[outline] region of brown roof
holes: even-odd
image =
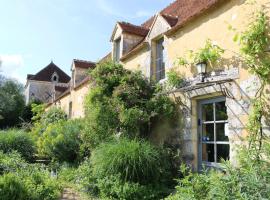
[[[34,75],[27,75],[27,79],[29,80],[46,81],[50,82],[53,74],[55,71],[58,74],[59,78],[59,82],[62,83],[68,83],[70,81],[70,77],[63,71],[57,66],[52,62],[49,65],[44,68]]]
[[[161,14],[161,15],[168,23],[172,28],[175,24],[176,26],[176,24],[178,21],[178,17],[170,15],[165,14]]]
[[[59,86],[55,86],[55,90],[61,92],[61,93],[65,92],[68,88],[68,87]]]
[[[168,31],[174,30],[184,25],[190,20],[191,20],[198,15],[210,8],[217,3],[222,1],[224,0],[176,0],[168,6],[158,13],[169,23],[172,28]],[[145,42],[143,40],[137,44],[128,52],[121,58],[121,60],[125,59],[140,47],[142,47],[141,43]],[[154,15],[140,26],[148,30],[150,29],[155,19]]]
[[[118,22],[119,26],[122,28],[123,32],[125,32],[137,35],[144,37],[148,34],[149,30],[148,28],[145,28],[141,26],[137,26],[130,23],[124,22]]]
[[[94,68],[96,65],[96,63],[89,61],[75,59],[73,61],[76,69],[77,68],[81,68],[85,69]]]

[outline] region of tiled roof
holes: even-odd
[[[149,29],[145,28],[141,26],[137,26],[130,23],[124,22],[118,22],[119,26],[122,28],[123,32],[125,32],[137,35],[144,37],[148,34]]]
[[[165,14],[161,14],[161,15],[168,23],[171,27],[172,27],[177,24],[178,20],[178,17],[170,15]]]
[[[62,93],[66,91],[68,88],[68,87],[59,86],[55,86],[55,91],[58,91]]]
[[[176,29],[182,26],[195,17],[215,5],[215,4],[225,0],[176,0],[168,6],[159,12],[160,15],[164,17],[164,18],[170,25],[172,27],[171,30]],[[155,15],[141,25],[144,29],[149,30],[151,27],[155,19]],[[127,58],[131,53],[143,45],[140,44],[144,42],[144,40],[143,39],[142,41],[135,45],[134,46],[130,51],[125,54],[121,60]]]
[[[96,65],[96,63],[89,61],[75,59],[73,61],[76,69],[77,68],[81,68],[85,69],[94,68]]]
[[[59,78],[58,82],[59,81],[61,83],[68,83],[70,81],[70,77],[63,71],[57,66],[52,62],[50,64],[34,75],[27,75],[27,79],[29,80],[46,81],[50,82],[53,74],[55,71],[58,74]]]

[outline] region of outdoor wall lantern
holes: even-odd
[[[196,64],[197,71],[199,75],[200,81],[203,82],[204,82],[206,72],[207,64],[206,62],[201,62]]]

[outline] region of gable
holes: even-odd
[[[167,31],[171,28],[170,24],[159,14],[157,14],[155,20],[154,20],[151,28],[149,32],[147,37],[147,41],[150,41],[155,38]]]

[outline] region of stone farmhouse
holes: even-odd
[[[236,154],[236,148],[247,134],[246,126],[250,109],[251,100],[260,86],[258,78],[249,73],[246,67],[238,60],[236,55],[239,51],[239,45],[233,41],[235,33],[228,29],[229,24],[242,32],[247,25],[249,16],[253,13],[258,5],[270,6],[268,0],[256,0],[256,6],[248,4],[243,0],[177,0],[140,25],[136,25],[126,22],[117,22],[111,36],[112,51],[103,59],[111,59],[122,64],[125,68],[135,71],[139,70],[147,77],[164,84],[167,79],[167,72],[174,69],[185,78],[185,83],[182,87],[174,89],[167,93],[177,102],[182,111],[181,126],[176,130],[171,128],[164,123],[157,128],[152,138],[160,143],[170,140],[175,145],[179,144],[178,135],[182,134],[183,158],[196,169],[200,169],[203,164],[209,166],[218,166],[222,159],[234,161]],[[84,74],[84,70],[94,67],[94,63],[74,60],[72,64],[72,77],[67,90],[53,99],[48,106],[57,106],[63,108],[71,118],[83,117],[83,99],[89,88],[88,79]],[[178,67],[175,61],[189,50],[196,50],[204,46],[207,39],[226,50],[222,57],[222,61],[213,66],[201,66],[205,73],[200,73],[195,67]],[[265,123],[264,130],[270,132],[269,125]],[[49,80],[55,80],[51,76]],[[28,82],[31,83],[30,75]]]

